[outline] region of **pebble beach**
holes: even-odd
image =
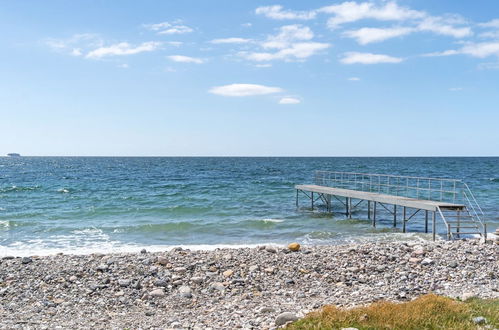
[[[305,246],[294,252],[283,246],[261,246],[257,248],[219,249],[208,251],[194,251],[178,248],[163,252],[153,253],[143,250],[139,253],[36,256],[19,258],[5,257],[0,262],[0,327],[8,329],[74,329],[78,328],[109,329],[274,329],[298,318],[326,304],[351,307],[379,300],[406,301],[429,292],[465,300],[472,297],[499,298],[499,246],[494,242],[483,243],[477,240],[462,241],[378,242],[345,245]]]

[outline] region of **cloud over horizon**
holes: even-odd
[[[233,84],[218,86],[214,87],[209,90],[210,93],[222,96],[237,97],[252,96],[273,94],[283,92],[284,90],[278,87],[272,87],[263,85],[255,84],[235,83]]]

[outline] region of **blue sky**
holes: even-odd
[[[103,1],[0,1],[0,115],[0,153],[17,152],[25,155],[248,156],[406,156],[499,155],[499,2],[494,0],[460,1],[401,0],[394,1]]]

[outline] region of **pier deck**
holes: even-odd
[[[315,185],[296,185],[295,189],[302,191],[312,192],[316,193],[355,199],[401,206],[417,209],[432,211],[438,211],[438,208],[449,210],[463,210],[466,206],[462,204],[449,203],[438,201],[417,199],[405,197],[369,192],[346,189],[337,188]]]

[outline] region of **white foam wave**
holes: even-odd
[[[100,242],[96,244],[73,247],[68,246],[64,247],[46,247],[41,240],[31,240],[24,243],[16,243],[9,246],[0,247],[0,257],[9,256],[21,257],[28,256],[41,256],[54,255],[60,253],[76,255],[85,255],[95,253],[137,253],[144,249],[150,252],[160,252],[169,251],[178,247],[195,251],[210,251],[218,249],[228,249],[251,248],[255,248],[262,245],[280,247],[285,245],[272,242],[253,244],[221,244],[173,245],[151,245],[125,244],[117,242]]]
[[[283,219],[279,219],[265,218],[267,219],[262,219],[263,222],[267,223],[271,222],[269,223],[280,223],[285,221]]]
[[[65,188],[60,188],[62,189],[58,189],[57,191],[63,193],[69,193],[69,190]]]

